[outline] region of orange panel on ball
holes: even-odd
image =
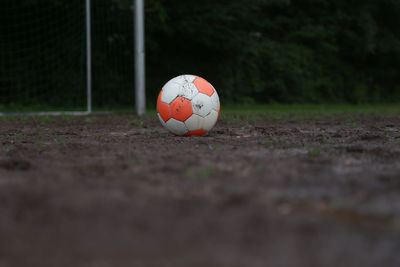
[[[171,113],[173,118],[175,119],[183,122],[193,114],[191,103],[191,101],[183,97],[178,96],[170,103]]]
[[[171,117],[171,114],[169,105],[161,101],[161,98],[162,92],[161,90],[158,96],[157,103],[157,111],[160,115],[164,122],[168,121]]]
[[[186,133],[186,136],[193,136],[191,135],[201,136],[205,134],[206,132],[205,130],[201,129],[198,130],[190,131]]]
[[[205,94],[209,96],[210,96],[214,93],[214,89],[210,83],[204,79],[200,77],[196,77],[196,78],[193,82],[193,83],[197,88],[199,91],[200,92]]]

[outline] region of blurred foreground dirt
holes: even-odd
[[[161,127],[155,116],[142,120],[132,115],[78,117],[0,119],[0,267],[23,266],[158,266],[229,266],[340,267],[400,266],[400,116],[370,115],[294,116],[279,118],[263,115],[226,115],[208,136],[191,138],[170,136]]]

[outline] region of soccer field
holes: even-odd
[[[319,109],[298,106],[289,109],[280,107],[265,108],[259,107],[243,111],[228,108],[209,135],[202,137],[176,137],[167,133],[153,113],[142,118],[125,113],[76,117],[0,117],[0,266],[186,266],[284,266],[311,267],[400,266],[400,109],[380,107],[376,113],[373,107],[362,109],[326,107]]]

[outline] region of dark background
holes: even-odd
[[[400,1],[394,0],[261,0],[175,0],[171,1],[153,0],[147,2],[147,39],[149,91],[154,94],[159,83],[178,73],[199,73],[214,83],[224,101],[233,102],[270,102],[293,103],[345,102],[358,103],[400,100],[400,26]]]
[[[202,0],[145,0],[146,22],[147,101],[151,105],[155,104],[156,95],[165,82],[175,76],[188,73],[203,76],[215,86],[223,103],[391,103],[400,101],[400,1],[393,0]],[[84,17],[84,1],[69,5],[64,1],[36,0],[12,1],[6,0],[3,4],[0,30],[2,47],[0,85],[0,99],[3,106],[12,103],[41,104],[50,102],[48,91],[54,92],[51,101],[56,105],[84,105],[85,72]],[[133,82],[133,24],[131,0],[94,0],[92,4],[93,47],[94,105],[98,107],[132,105],[134,101]],[[26,64],[14,59],[11,68],[5,62],[12,57],[3,54],[17,46],[38,47],[34,52],[14,53],[13,59],[32,57],[34,62],[39,50],[43,61],[42,67],[32,67],[26,76]],[[45,18],[49,14],[54,14],[46,20],[53,28],[58,41],[46,43],[47,33],[36,34],[34,39],[25,38],[34,27],[29,27],[36,18]],[[31,96],[26,96],[26,87],[19,85],[18,80],[31,81],[34,76],[42,79],[28,86]],[[64,21],[75,21],[73,33],[63,29]],[[45,61],[61,63],[62,71]],[[3,14],[12,5],[13,14]],[[64,51],[70,51],[63,57],[58,56]],[[19,69],[24,75],[16,73],[13,69]],[[17,32],[20,38],[10,38]],[[26,18],[21,21],[18,16]]]

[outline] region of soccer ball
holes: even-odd
[[[157,103],[157,115],[162,125],[175,135],[182,136],[203,135],[212,129],[218,119],[220,111],[220,104],[218,95],[214,87],[204,79],[200,77],[192,75],[181,75],[170,80],[164,85],[158,96]]]

